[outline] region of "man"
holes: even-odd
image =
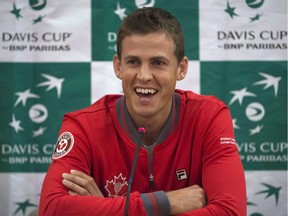
[[[184,42],[183,33],[177,19],[167,12],[156,8],[143,8],[131,13],[123,22],[118,33],[117,42],[117,53],[113,60],[115,74],[122,82],[124,95],[107,95],[89,107],[65,115],[53,157],[53,161],[44,180],[40,203],[40,215],[122,215],[126,212],[130,215],[174,215],[178,214],[207,216],[212,215],[246,215],[246,198],[244,173],[234,138],[232,120],[227,106],[214,97],[198,95],[190,91],[175,90],[176,82],[185,78],[188,66],[188,60],[184,53]],[[135,174],[130,176],[135,154],[136,165]],[[135,153],[139,142],[141,146],[139,155]],[[131,185],[131,193],[127,191]]]

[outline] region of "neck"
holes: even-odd
[[[141,127],[145,127],[146,131],[145,135],[143,137],[143,143],[146,145],[153,145],[157,140],[169,116],[171,110],[166,111],[168,112],[162,112],[161,115],[155,115],[151,117],[141,117],[137,116],[136,118],[132,118],[137,128]]]
[[[140,127],[145,127],[146,131],[143,137],[143,143],[146,145],[152,145],[159,142],[160,143],[162,142],[176,129],[179,115],[180,105],[180,97],[176,96],[174,104],[174,98],[171,107],[164,112],[163,110],[154,115],[146,116],[141,115],[137,115],[134,113],[130,113],[125,105],[125,101],[123,97],[118,100],[116,104],[116,112],[119,124],[123,129],[126,134],[136,143],[138,139],[137,130]]]
[[[148,145],[152,145],[157,141],[157,137],[158,138],[162,128],[163,128],[164,124],[161,124],[161,126],[158,122],[158,125],[153,124],[149,123],[151,124],[145,124],[146,133],[145,134],[143,137],[143,142],[144,144],[150,146]]]

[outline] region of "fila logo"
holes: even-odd
[[[182,180],[187,179],[187,177],[186,170],[184,169],[180,169],[182,170],[177,170],[176,173],[177,178],[179,181]]]

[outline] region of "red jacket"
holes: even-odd
[[[166,204],[161,202],[149,207],[142,195],[148,193],[174,190],[197,184],[204,188],[207,200],[207,206],[201,209],[189,212],[183,215],[204,216],[221,215],[225,216],[246,215],[246,189],[243,169],[234,138],[233,126],[230,114],[226,105],[214,97],[198,95],[189,91],[176,90],[173,102],[173,111],[156,144],[151,147],[141,147],[135,173],[130,199],[129,214],[139,216],[148,214],[150,208],[155,208]],[[127,191],[127,185],[138,138],[138,134],[131,121],[124,104],[125,98],[119,95],[106,96],[87,108],[64,115],[58,143],[53,156],[54,160],[49,169],[43,183],[40,202],[40,215],[124,215],[125,203],[125,195]],[[80,170],[93,177],[95,181],[105,198],[101,198],[93,196],[72,196],[67,193],[67,189],[62,184],[62,173],[71,171],[71,169]],[[61,139],[66,136],[66,143],[60,145]]]

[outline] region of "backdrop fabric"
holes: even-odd
[[[287,216],[287,153],[288,149],[287,138],[287,0],[248,0],[244,1],[230,0],[213,0],[207,1],[185,0],[180,1],[158,0],[61,0],[1,0],[0,5],[0,167],[0,216],[28,216],[37,215],[42,182],[51,160],[51,156],[55,145],[63,114],[90,105],[105,94],[122,93],[121,82],[115,77],[112,66],[112,60],[116,50],[117,30],[123,18],[136,9],[143,7],[158,7],[168,10],[178,18],[183,27],[185,38],[186,54],[189,59],[189,71],[187,77],[177,84],[177,88],[189,89],[197,93],[216,96],[225,102],[230,108],[240,155],[244,166],[247,185],[247,216]]]

